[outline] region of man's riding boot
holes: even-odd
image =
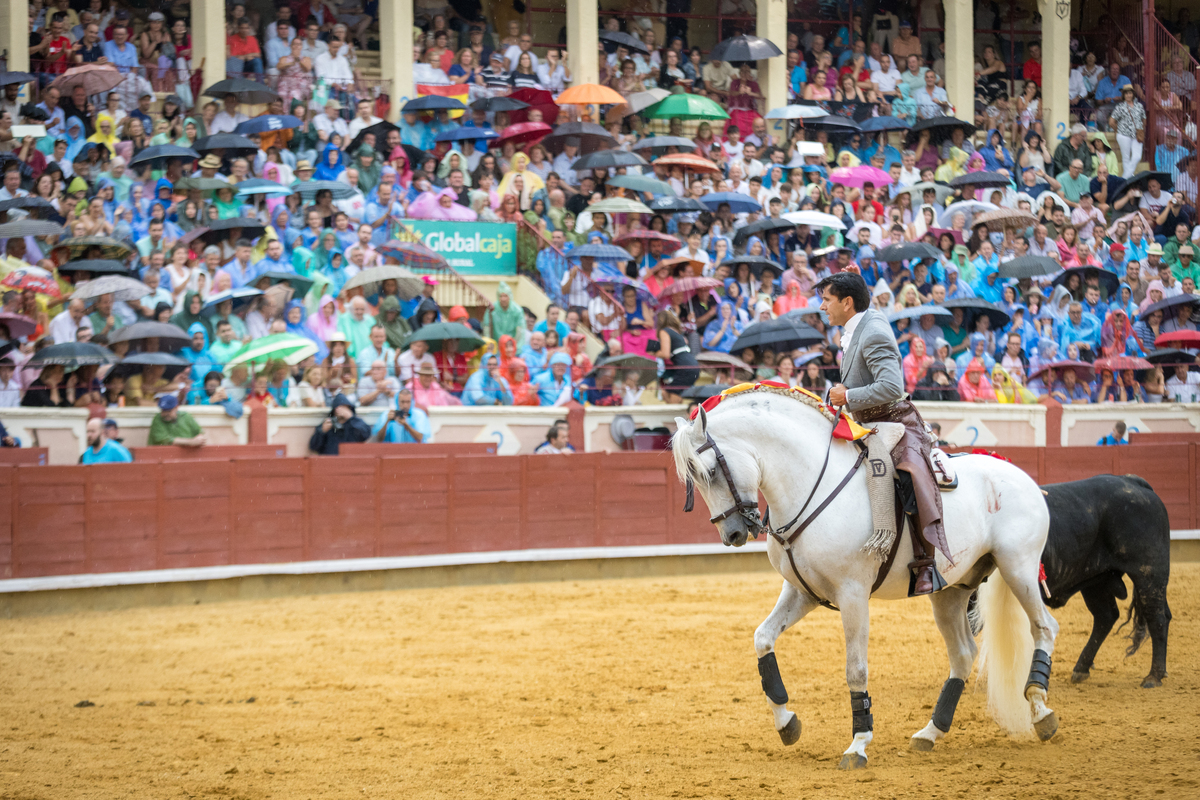
[[[917,510],[918,506],[911,474],[899,469],[896,474],[901,498],[909,524],[909,529],[915,558],[908,566],[910,573],[910,583],[909,596],[927,595],[946,587],[945,579],[937,571],[933,554],[935,549],[923,534]]]

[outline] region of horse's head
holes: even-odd
[[[756,538],[763,528],[757,504],[759,471],[757,459],[734,439],[725,439],[719,445],[709,433],[706,412],[701,408],[694,422],[676,417],[677,430],[672,439],[672,449],[678,477],[689,487],[685,511],[692,510],[692,492],[697,489],[714,515],[711,520],[716,526],[725,545],[741,547],[752,536]]]

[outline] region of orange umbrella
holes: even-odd
[[[653,162],[654,166],[662,165],[667,166],[682,166],[686,171],[715,174],[721,172],[718,166],[711,161],[700,156],[692,154],[673,154],[658,158]]]
[[[596,84],[580,84],[569,88],[563,92],[554,101],[560,105],[623,104],[625,99],[621,94],[610,88]]]

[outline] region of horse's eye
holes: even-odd
[[[715,466],[714,466],[708,470],[708,474],[710,479],[716,478],[717,471]]]

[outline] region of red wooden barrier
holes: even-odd
[[[135,447],[130,449],[135,462],[161,463],[165,461],[184,460],[226,461],[235,459],[280,458],[286,457],[286,445],[248,444],[246,445],[214,445],[202,447],[187,447],[174,445]]]
[[[497,445],[492,442],[468,443],[433,443],[427,444],[366,442],[360,443],[340,444],[339,449],[339,456],[373,457],[403,455],[427,456],[444,455],[496,455]]]
[[[1200,432],[1196,433],[1175,432],[1163,433],[1141,432],[1130,432],[1129,437],[1130,443],[1135,445],[1156,444],[1200,443]]]
[[[0,464],[30,464],[44,466],[48,463],[48,448],[13,448],[5,447],[0,449]]]

